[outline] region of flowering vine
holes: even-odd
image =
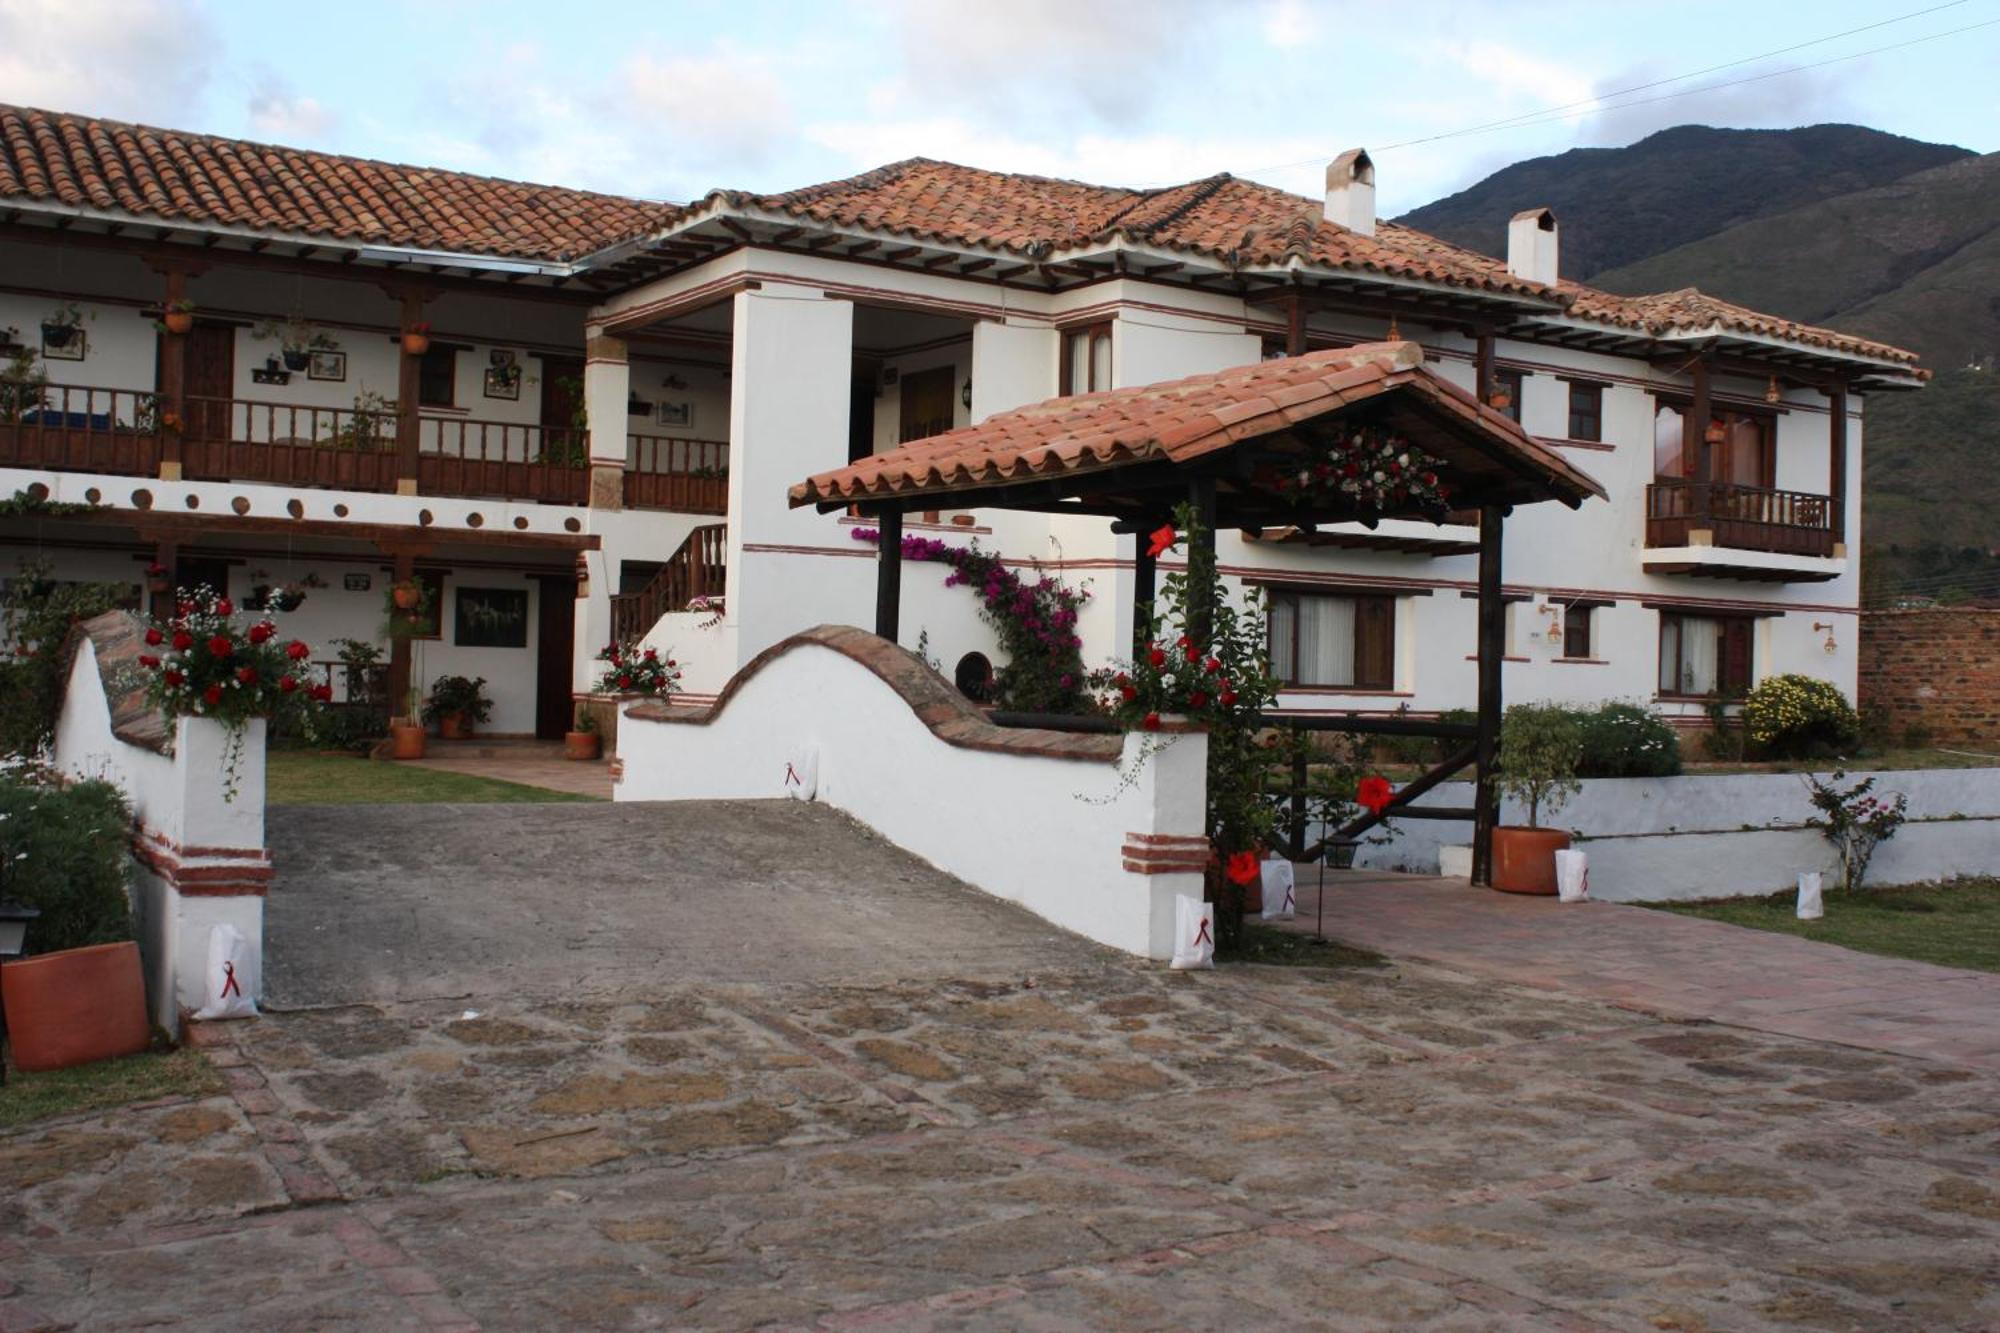
[[[1008,662],[996,671],[994,701],[1001,709],[1025,711],[1074,713],[1088,711],[1087,676],[1081,656],[1082,641],[1077,631],[1078,617],[1090,594],[1042,573],[1032,583],[975,543],[961,547],[930,538],[907,534],[902,540],[902,556],[905,561],[941,563],[951,566],[944,585],[971,587],[981,599],[982,617],[996,630]],[[879,544],[880,532],[869,527],[854,529],[854,540]]]

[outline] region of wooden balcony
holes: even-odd
[[[329,408],[256,400],[192,397],[185,401],[178,436],[185,478],[391,493],[397,489],[396,412],[390,403],[375,409]],[[135,391],[46,384],[0,389],[0,466],[157,478],[169,430],[156,394]],[[420,418],[417,476],[419,493],[582,506],[589,496],[588,444],[581,430],[473,418],[427,416]],[[726,512],[726,444],[651,436],[630,439],[624,502],[629,506],[718,515]]]
[[[726,595],[726,524],[711,524],[694,528],[645,589],[635,594],[614,596],[611,600],[613,642],[632,644],[648,633],[664,614],[686,610],[694,598],[719,599]]]
[[[1647,487],[1647,546],[1655,549],[1696,545],[1692,533],[1709,532],[1708,544],[1731,549],[1830,558],[1842,537],[1838,525],[1839,507],[1830,496],[1719,483],[1691,481],[1661,481]]]

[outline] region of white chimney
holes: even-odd
[[[1518,212],[1509,223],[1506,261],[1508,271],[1513,277],[1552,286],[1558,281],[1558,225],[1553,211],[1545,207]]]
[[[1373,236],[1375,232],[1375,174],[1372,162],[1364,148],[1345,151],[1326,168],[1324,214],[1326,220],[1361,235]]]

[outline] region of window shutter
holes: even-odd
[[[1752,675],[1751,642],[1752,621],[1743,619],[1735,619],[1722,622],[1721,649],[1722,656],[1719,685],[1719,692],[1726,696],[1739,696],[1748,692]]]
[[[1385,597],[1361,597],[1356,599],[1356,685],[1368,687],[1391,688],[1394,683],[1394,601]]]

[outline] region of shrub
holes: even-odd
[[[1870,776],[1843,788],[1844,772],[1836,772],[1823,782],[1810,773],[1804,776],[1810,800],[1818,814],[1806,823],[1819,831],[1835,849],[1841,863],[1842,885],[1847,890],[1859,890],[1878,843],[1890,839],[1906,820],[1907,797],[1899,793],[1888,799],[1872,795],[1876,779]]]
[[[1835,685],[1812,677],[1789,673],[1770,678],[1756,686],[1745,699],[1742,713],[1747,741],[1757,755],[1778,758],[1810,758],[1831,756],[1853,745],[1859,736],[1859,719],[1853,707]]]
[[[1528,805],[1528,826],[1537,827],[1542,813],[1554,814],[1579,787],[1575,777],[1582,754],[1581,730],[1572,711],[1558,704],[1518,705],[1507,708],[1502,723],[1498,761],[1500,792]]]
[[[61,784],[44,775],[18,770],[0,776],[0,898],[39,909],[41,915],[28,925],[27,944],[29,953],[42,953],[132,939],[132,923],[126,884],[131,815],[120,790],[108,782],[93,780]]]
[[[1668,776],[1681,773],[1682,762],[1679,739],[1672,726],[1647,707],[1615,702],[1576,715],[1582,750],[1578,771],[1579,777],[1600,778]]]
[[[432,681],[430,698],[422,706],[422,719],[429,724],[447,716],[460,715],[475,723],[482,723],[488,720],[491,704],[484,692],[485,678],[469,678],[458,675],[443,675]]]

